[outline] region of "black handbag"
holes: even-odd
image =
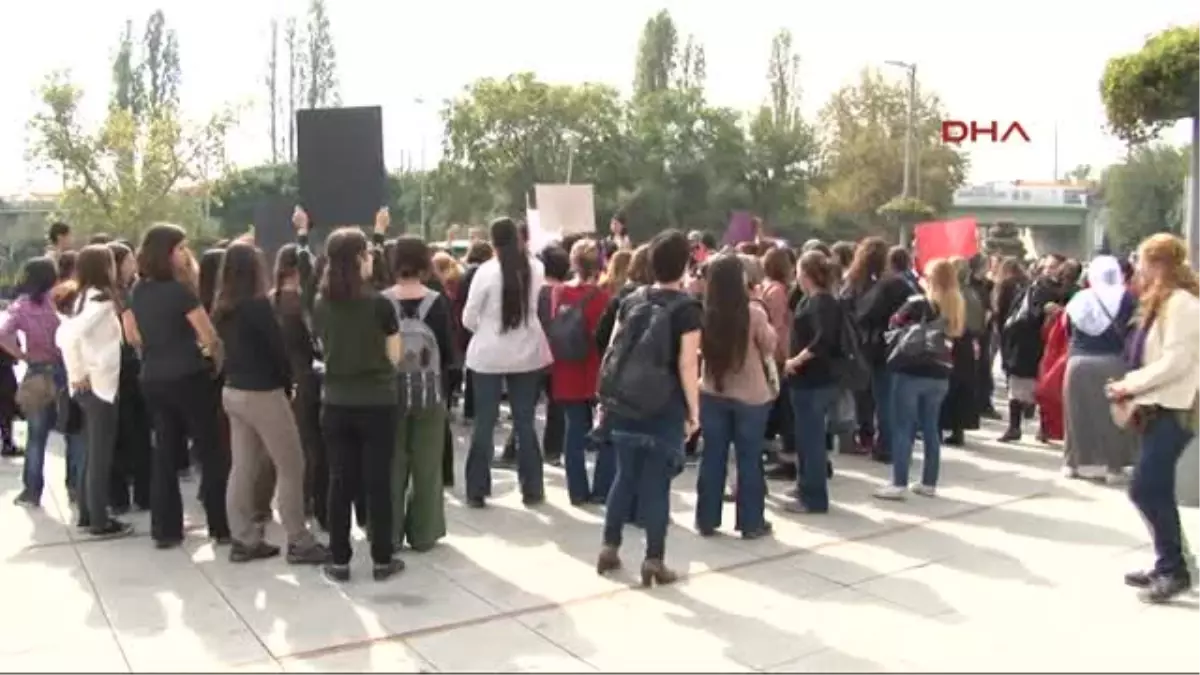
[[[905,370],[913,368],[942,368],[948,370],[952,370],[952,342],[947,335],[945,319],[939,316],[930,317],[926,313],[919,322],[913,323],[888,331],[886,335],[887,348],[887,366],[893,370]]]

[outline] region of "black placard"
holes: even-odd
[[[369,107],[297,110],[297,157],[301,205],[308,213],[311,226],[322,230],[347,225],[372,226],[375,212],[385,204],[385,189],[386,171],[383,152],[381,107]]]

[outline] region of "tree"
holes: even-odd
[[[1014,222],[1001,221],[988,228],[984,243],[984,251],[989,256],[1014,257],[1020,260],[1024,260],[1026,255],[1026,249],[1018,228]]]
[[[859,83],[836,91],[820,113],[823,141],[821,171],[815,182],[814,210],[826,227],[854,228],[856,234],[887,232],[889,223],[879,208],[901,193],[904,168],[904,142],[908,120],[908,89],[906,84],[888,82],[876,69],[863,70]],[[968,164],[967,157],[954,147],[940,142],[941,121],[946,118],[937,95],[917,92],[913,114],[915,196],[940,214],[951,204],[953,192],[963,182]]]
[[[144,79],[143,87],[146,109],[151,115],[157,115],[166,111],[177,109],[179,102],[179,89],[181,76],[177,37],[174,31],[167,28],[165,16],[162,10],[156,10],[150,17],[147,23],[143,44],[144,53],[141,68]]]
[[[272,163],[276,164],[280,161],[279,132],[280,97],[279,92],[279,25],[277,20],[272,19],[270,26],[270,41],[265,82],[268,98],[269,123],[268,128],[269,133]]]
[[[798,229],[807,219],[808,182],[815,165],[817,146],[813,129],[803,118],[800,111],[801,91],[798,79],[800,59],[792,48],[792,37],[789,31],[781,30],[772,40],[767,72],[767,78],[770,94],[768,100],[751,119],[749,130],[749,158],[747,179],[755,211],[784,232],[797,233]]]
[[[1160,143],[1135,146],[1124,161],[1109,167],[1102,175],[1101,185],[1104,201],[1109,210],[1108,233],[1112,245],[1123,250],[1131,250],[1144,238],[1156,232],[1181,232],[1183,220],[1183,194],[1189,159],[1187,150]]]
[[[298,31],[297,22],[293,16],[285,21],[284,42],[287,53],[288,65],[287,100],[286,107],[288,118],[288,131],[287,150],[288,162],[296,161],[295,142],[295,114],[300,105],[303,98],[303,82],[304,78],[302,37]]]
[[[673,19],[665,9],[646,21],[638,46],[633,90],[636,97],[670,88],[675,80],[676,71],[678,34]]]
[[[84,93],[63,73],[51,73],[41,90],[41,107],[29,123],[32,139],[29,155],[31,160],[62,172],[64,187],[60,208],[74,220],[132,238],[145,226],[157,220],[171,220],[194,225],[203,220],[197,202],[183,190],[189,182],[204,180],[207,168],[222,163],[225,133],[234,119],[230,111],[218,113],[202,124],[194,125],[182,121],[172,100],[166,79],[160,80],[155,112],[140,117],[133,111],[113,104],[99,131],[89,132],[82,127],[79,110]]]
[[[307,57],[305,72],[307,76],[305,91],[308,108],[329,107],[340,106],[340,96],[336,65],[336,54],[325,0],[311,0],[308,12],[308,20],[306,41]]]
[[[134,54],[133,22],[127,19],[125,28],[119,43],[117,55],[113,67],[113,88],[111,106],[139,117],[144,106],[144,98],[141,75]]]
[[[523,213],[527,196],[535,183],[564,182],[569,162],[575,182],[592,182],[598,194],[614,193],[622,175],[619,165],[622,157],[621,110],[618,92],[605,85],[551,85],[540,81],[531,73],[518,73],[502,80],[487,78],[476,81],[445,107],[445,162],[493,191],[497,208],[511,214]]]
[[[1072,169],[1064,174],[1062,180],[1075,183],[1091,183],[1094,179],[1092,166],[1087,164],[1081,164]]]
[[[296,165],[289,163],[276,163],[251,167],[226,173],[211,185],[212,214],[220,223],[220,233],[227,238],[243,233],[247,225],[254,222],[256,209],[262,201],[276,197],[284,197],[296,203],[299,199],[298,176]]]
[[[1141,51],[1112,58],[1108,61],[1100,83],[1100,92],[1106,111],[1109,129],[1126,143],[1136,144],[1153,140],[1165,128],[1180,119],[1200,116],[1200,26],[1171,28],[1147,39]]]
[[[680,51],[677,60],[678,65],[676,77],[676,87],[684,89],[694,88],[703,89],[705,84],[706,76],[706,57],[704,48],[693,35],[689,35],[684,46]]]

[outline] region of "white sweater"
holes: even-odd
[[[1197,368],[1197,362],[1200,357],[1200,300],[1185,290],[1176,289],[1165,302],[1160,317],[1153,322],[1147,333],[1142,367],[1126,374],[1118,384],[1134,397],[1134,402],[1143,405],[1155,405],[1174,410],[1188,410],[1195,404],[1200,386],[1200,372]]]
[[[528,297],[528,310],[525,323],[514,329],[503,330],[501,319],[502,295],[502,276],[499,262],[494,258],[480,265],[473,277],[463,311],[463,324],[472,334],[465,358],[465,367],[473,371],[487,374],[520,373],[542,370],[552,362],[552,356],[537,314],[538,294],[544,283],[544,269],[541,262],[530,256],[531,280]]]
[[[56,343],[62,353],[68,382],[73,384],[86,378],[90,381],[91,390],[97,397],[110,403],[115,402],[120,379],[122,335],[120,320],[113,300],[95,300],[100,291],[90,287],[86,292],[81,310],[74,316],[61,321],[56,333]],[[72,385],[72,394],[76,393]]]

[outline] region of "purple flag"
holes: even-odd
[[[754,240],[756,234],[754,230],[753,214],[748,211],[736,211],[732,213],[730,221],[722,240],[722,246],[735,246],[741,243]]]

